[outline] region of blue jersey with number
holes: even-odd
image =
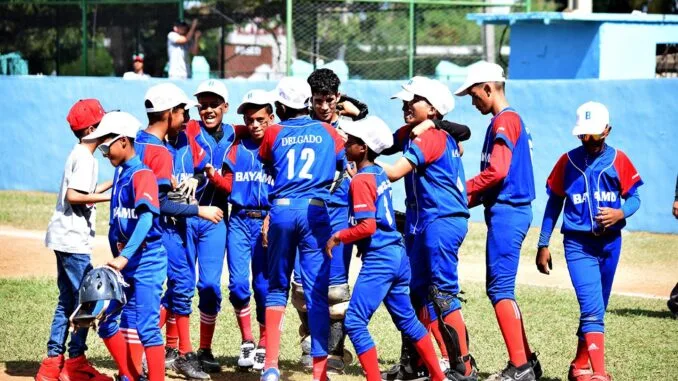
[[[263,164],[259,158],[258,155],[260,145],[248,138],[246,139],[238,140],[228,151],[224,165],[232,175],[232,189],[229,197],[229,201],[232,205],[248,209],[270,209],[270,204],[268,198],[269,190],[273,183],[272,176],[265,172]]]
[[[111,229],[115,230],[111,236],[121,243],[126,243],[130,238],[136,227],[140,210],[146,210],[153,213],[153,224],[144,241],[145,246],[144,250],[149,251],[162,246],[161,238],[162,234],[159,222],[160,211],[159,207],[158,188],[156,177],[151,170],[143,164],[137,155],[122,164],[113,184],[111,198],[111,212],[112,222]]]
[[[332,183],[337,169],[342,167],[345,159],[344,142],[331,125],[304,116],[283,121],[280,125],[271,126],[266,131],[260,149],[259,154],[263,162],[269,166],[274,180],[274,184],[271,190],[270,199],[282,198],[299,199],[317,198],[328,202],[330,197],[330,187]]]
[[[621,198],[627,197],[635,191],[643,183],[637,171],[627,156],[621,151],[605,144],[603,152],[595,156],[589,156],[584,148],[580,146],[563,155],[556,164],[547,181],[547,190],[565,199],[562,232],[594,232],[597,228],[595,217],[600,207],[606,207],[620,209],[622,205]],[[614,225],[606,229],[610,231],[620,231],[626,224],[626,220],[622,219]]]
[[[360,219],[376,219],[377,231],[370,237],[360,240],[356,244],[360,252],[364,253],[365,257],[369,257],[371,252],[390,245],[402,243],[402,234],[396,230],[394,211],[392,204],[392,192],[391,183],[383,169],[377,165],[370,165],[359,170],[350,182],[349,199],[349,213],[351,224],[355,226]]]
[[[406,231],[410,234],[417,234],[424,230],[431,222],[437,218],[452,216],[469,217],[467,204],[465,184],[465,176],[458,145],[454,138],[444,131],[436,129],[430,129],[414,139],[408,138],[412,127],[406,126],[395,132],[394,141],[404,152],[403,156],[414,165],[415,169],[405,176],[406,204]]]

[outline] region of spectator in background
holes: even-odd
[[[168,77],[171,79],[185,79],[189,77],[189,64],[187,51],[190,49],[191,54],[197,55],[198,43],[201,33],[196,30],[198,20],[194,19],[190,27],[183,20],[175,23],[172,31],[168,35],[167,39],[168,61]]]
[[[678,177],[677,175],[676,183],[675,196],[673,206],[673,213],[674,217],[678,219]]]
[[[132,55],[133,61],[133,71],[125,72],[122,79],[135,80],[146,80],[150,78],[149,74],[144,73],[144,55],[140,53]]]

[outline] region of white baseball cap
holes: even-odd
[[[248,92],[243,98],[241,105],[238,107],[237,112],[239,114],[243,114],[246,106],[250,104],[254,105],[258,105],[262,106],[271,104],[273,99],[271,92],[259,89],[255,89]]]
[[[197,106],[197,103],[193,100],[189,99],[185,92],[173,83],[167,82],[150,87],[147,91],[145,96],[146,110],[147,113],[159,112],[169,110],[181,104],[185,104],[186,109]]]
[[[217,95],[223,98],[224,102],[228,103],[229,94],[225,85],[222,81],[211,79],[202,82],[195,91],[194,96],[204,93],[212,93]]]
[[[476,84],[491,82],[505,82],[506,80],[503,69],[500,65],[484,61],[480,61],[469,66],[467,76],[465,82],[455,91],[455,95],[461,96],[466,95],[469,88]]]
[[[573,135],[595,135],[602,134],[610,122],[608,109],[602,103],[589,101],[580,106],[577,110],[577,119],[576,124],[572,132]]]
[[[392,96],[391,99],[400,99],[409,102],[417,95],[425,98],[441,115],[445,115],[453,110],[455,106],[455,101],[449,89],[444,84],[439,81],[420,76],[415,76],[402,86],[402,90]]]
[[[379,154],[384,150],[391,147],[393,144],[393,134],[390,129],[383,120],[375,116],[369,116],[365,118],[355,121],[344,119],[339,120],[339,126],[343,131],[364,141],[366,145],[376,153]]]
[[[311,96],[311,90],[310,86],[305,79],[293,77],[283,77],[278,83],[275,89],[272,93],[272,101],[276,101],[293,109],[303,109],[308,107],[308,100]]]
[[[93,141],[97,139],[110,134],[126,136],[131,138],[135,138],[142,125],[140,121],[130,114],[126,112],[114,111],[105,114],[96,130],[92,133],[86,136],[83,140],[86,141]]]

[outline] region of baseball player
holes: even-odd
[[[165,375],[163,341],[159,326],[160,299],[167,268],[167,256],[162,244],[162,235],[159,218],[160,214],[160,200],[156,178],[135,153],[134,140],[142,124],[127,112],[110,112],[103,117],[98,129],[87,137],[87,141],[103,140],[99,148],[105,157],[117,168],[111,199],[111,215],[114,221],[110,228],[115,231],[109,237],[115,238],[111,245],[114,257],[107,265],[120,271],[129,287],[125,288],[127,303],[119,313],[121,319],[113,318],[107,320],[99,326],[99,333],[117,365],[122,379],[137,380],[141,372],[142,351],[146,355],[149,381],[162,381]]]
[[[334,254],[333,250],[340,242],[357,244],[362,255],[362,265],[346,316],[345,325],[349,336],[355,347],[368,381],[380,381],[381,377],[375,345],[370,336],[367,326],[372,315],[383,301],[398,329],[411,340],[424,361],[433,381],[446,379],[438,363],[431,339],[426,328],[418,320],[409,299],[410,263],[405,251],[402,235],[396,228],[392,200],[391,183],[382,168],[374,164],[374,159],[385,149],[392,145],[393,137],[389,128],[380,118],[368,117],[358,122],[342,121],[341,128],[349,135],[345,144],[347,159],[356,163],[357,171],[350,184],[349,203],[352,226],[334,233],[326,245],[326,252],[331,258]]]
[[[221,307],[221,278],[226,247],[226,226],[224,222],[216,224],[202,221],[189,221],[187,228],[187,244],[194,248],[199,266],[197,287],[199,296],[200,324],[200,339],[198,358],[204,370],[209,373],[220,371],[221,367],[212,353],[212,341],[218,313]],[[231,125],[222,122],[224,114],[228,111],[228,92],[223,82],[216,80],[208,80],[201,83],[194,94],[198,99],[200,121],[188,121],[187,130],[195,129],[200,131],[196,136],[196,141],[207,153],[210,165],[215,168],[222,168],[226,153],[237,136],[247,136],[247,130],[243,125],[240,131]],[[215,188],[213,183],[194,177],[186,180],[187,187],[193,190],[200,205],[204,206],[215,205],[226,211],[228,207],[227,197],[215,196]]]
[[[190,340],[189,314],[195,276],[189,272],[196,266],[187,262],[195,257],[186,244],[186,227],[189,222],[186,218],[197,216],[212,224],[219,224],[223,216],[222,210],[214,206],[200,206],[177,202],[169,199],[167,195],[172,188],[172,174],[174,170],[173,157],[165,143],[166,138],[178,137],[184,121],[185,110],[193,104],[181,89],[171,83],[162,83],[149,88],[145,96],[145,104],[149,122],[147,129],[139,132],[135,141],[135,149],[142,162],[152,170],[158,180],[162,229],[163,233],[163,242],[171,265],[168,274],[168,294],[163,305],[174,313],[179,337],[180,355],[174,362],[173,368],[182,374],[194,379],[205,379],[209,378],[198,366],[197,356],[192,350]],[[168,317],[167,309],[163,307],[159,325],[164,326]],[[191,164],[201,166],[206,163],[205,158],[196,157]],[[196,131],[184,135],[186,139],[195,140]],[[199,146],[193,143],[196,155],[200,154]]]
[[[346,364],[351,364],[354,355],[344,348],[345,335],[343,322],[350,295],[348,280],[348,273],[353,246],[341,243],[335,247],[330,266],[329,296],[331,323],[328,347],[329,352],[328,371],[341,374]],[[368,112],[367,105],[339,93],[340,80],[331,69],[317,69],[306,79],[311,88],[311,118],[331,125],[336,128],[340,119],[356,120],[364,118]],[[328,205],[328,209],[332,225],[332,233],[348,227],[348,186],[350,182],[346,171],[336,171],[335,180],[330,191],[331,195]],[[297,257],[294,276],[292,301],[299,314],[301,322],[300,330],[302,354],[301,363],[308,368],[312,365],[310,353],[310,332],[308,328],[308,318],[300,278],[299,262]]]
[[[580,307],[580,323],[577,331],[578,341],[576,355],[570,366],[567,378],[572,381],[607,381],[611,379],[605,368],[604,317],[617,265],[619,261],[622,242],[621,231],[626,224],[626,220],[640,208],[638,189],[643,183],[637,171],[625,153],[606,144],[605,140],[611,131],[609,112],[603,104],[596,102],[588,102],[577,108],[577,121],[572,133],[580,139],[582,145],[561,156],[548,178],[546,186],[549,196],[541,229],[536,260],[538,270],[547,275],[552,268],[549,247],[550,236],[564,204],[564,213],[562,229],[566,262]]]
[[[323,253],[323,248],[331,233],[330,221],[326,205],[330,197],[329,189],[337,169],[343,168],[345,157],[342,139],[331,125],[313,120],[309,117],[307,101],[311,96],[310,86],[303,80],[287,77],[279,82],[275,90],[276,98],[275,102],[276,112],[281,121],[281,125],[269,127],[266,131],[259,152],[262,161],[270,168],[274,181],[269,197],[271,201],[270,222],[268,233],[269,289],[266,301],[267,348],[263,381],[277,381],[280,377],[278,366],[281,321],[284,313],[297,248],[300,259],[302,285],[309,317],[309,326],[311,333],[311,354],[313,358],[313,380],[326,381],[329,327],[328,286],[330,261]]]
[[[263,164],[258,158],[258,151],[266,129],[274,123],[275,116],[269,100],[271,96],[268,92],[261,90],[252,90],[246,94],[236,112],[243,115],[244,122],[249,131],[249,138],[238,139],[228,150],[221,175],[210,164],[207,168],[207,176],[217,189],[227,194],[232,207],[228,224],[227,247],[227,261],[229,272],[229,299],[234,308],[242,339],[238,361],[238,366],[242,368],[252,368],[259,371],[263,370],[266,350],[265,301],[268,290],[268,274],[266,253],[262,240],[263,222],[270,208],[268,197],[269,189],[272,184],[272,177],[264,171]],[[250,309],[250,267],[256,305],[256,313],[260,329],[259,343],[255,346],[251,328]]]
[[[394,133],[394,143],[403,151],[403,156],[391,166],[383,165],[391,182],[405,177],[406,203],[406,243],[412,269],[411,291],[413,305],[417,311],[427,309],[426,300],[432,300],[438,316],[438,321],[449,354],[450,368],[447,373],[448,380],[476,380],[477,376],[469,352],[466,327],[461,312],[461,303],[457,296],[460,291],[457,272],[459,248],[467,232],[469,212],[466,203],[465,178],[458,145],[454,137],[439,129],[430,129],[413,139],[409,139],[412,129],[427,119],[440,119],[454,108],[454,99],[448,88],[438,81],[422,77],[414,77],[403,86],[401,91],[391,97],[403,100],[404,121],[408,124]],[[427,373],[412,359],[410,367],[398,366],[381,376],[388,380],[425,379]]]
[[[542,371],[535,354],[529,348],[520,310],[515,299],[515,283],[521,247],[532,220],[531,203],[535,196],[531,154],[531,137],[518,113],[508,105],[504,90],[505,77],[501,66],[483,61],[471,66],[465,83],[455,91],[456,95],[470,95],[474,106],[484,115],[491,113],[493,117],[486,132],[481,159],[481,173],[466,182],[469,208],[482,204],[485,206],[485,221],[488,228],[486,244],[486,291],[492,304],[508,351],[509,359],[507,367],[490,378],[494,380],[535,380],[541,377]]]
[[[57,282],[59,290],[59,296],[50,331],[50,338],[47,344],[47,357],[43,360],[35,377],[36,381],[78,380],[82,378],[97,381],[111,380],[100,373],[87,361],[85,354],[88,329],[82,328],[72,333],[68,344],[69,360],[64,360],[65,346],[69,331],[68,319],[78,304],[78,292],[82,280],[87,272],[92,269],[91,260],[92,245],[96,216],[96,203],[110,201],[110,194],[104,194],[112,185],[111,181],[97,186],[98,163],[93,154],[99,142],[86,142],[82,140],[95,131],[105,113],[99,101],[95,99],[85,99],[77,102],[70,109],[67,118],[70,127],[78,142],[70,153],[65,165],[56,207],[48,226],[45,241],[46,246],[55,252],[57,263]]]

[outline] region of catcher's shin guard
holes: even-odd
[[[436,286],[431,286],[430,291],[430,297],[433,302],[435,311],[438,315],[438,321],[440,329],[449,357],[450,365],[450,369],[455,370],[460,374],[464,374],[466,370],[465,361],[471,361],[472,367],[475,367],[475,362],[470,354],[462,355],[460,344],[460,339],[455,329],[444,322],[443,317],[449,313],[454,300],[459,299],[457,295],[439,291]],[[467,330],[465,339],[468,347],[469,341],[468,331]]]

